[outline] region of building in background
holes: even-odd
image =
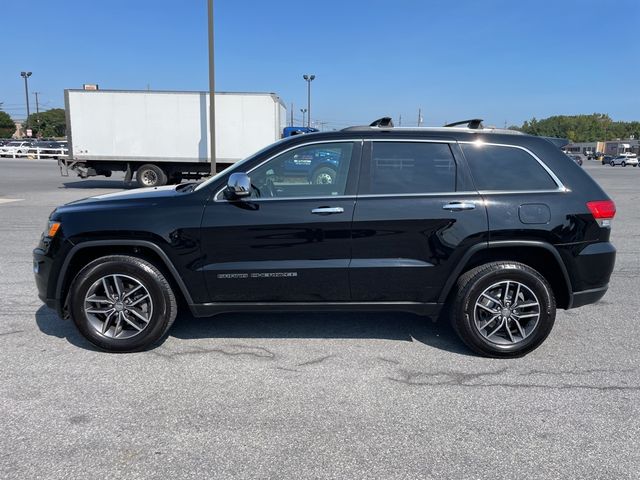
[[[631,138],[631,139],[618,140],[605,142],[605,146],[604,153],[607,155],[615,156],[619,155],[623,153],[631,153],[640,154],[640,140]]]
[[[581,142],[571,143],[562,148],[564,152],[571,154],[579,154],[587,156],[587,157],[594,156],[596,152],[604,152],[605,142],[599,142]]]

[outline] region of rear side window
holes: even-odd
[[[559,187],[550,175],[533,156],[519,148],[478,144],[462,144],[461,146],[468,163],[477,189],[491,191],[518,191],[553,190]]]
[[[448,144],[421,142],[374,142],[372,148],[372,155],[369,194],[400,194],[423,193],[450,192],[455,191],[456,167],[453,156]]]

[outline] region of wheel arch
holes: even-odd
[[[547,242],[539,241],[494,241],[473,246],[465,254],[445,284],[439,298],[440,303],[446,302],[457,280],[461,275],[475,267],[485,263],[497,261],[516,261],[524,264],[538,271],[551,285],[558,307],[565,309],[571,308],[573,296],[570,278],[565,265],[557,249]]]
[[[165,252],[153,242],[144,240],[93,240],[76,244],[69,252],[61,266],[56,285],[56,297],[59,301],[60,309],[64,310],[70,285],[81,269],[89,262],[102,256],[122,254],[137,257],[151,262],[164,273],[170,283],[189,306],[193,304],[192,297],[174,265]]]

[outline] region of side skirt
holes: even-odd
[[[224,313],[239,312],[285,312],[308,311],[386,311],[407,312],[425,316],[433,316],[439,313],[443,305],[438,303],[402,302],[273,302],[248,302],[242,303],[221,302],[217,303],[189,304],[190,310],[195,317],[208,317]]]

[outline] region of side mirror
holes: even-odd
[[[227,186],[225,190],[225,199],[234,200],[250,196],[251,194],[251,181],[249,176],[243,172],[237,172],[230,175],[227,182]]]

